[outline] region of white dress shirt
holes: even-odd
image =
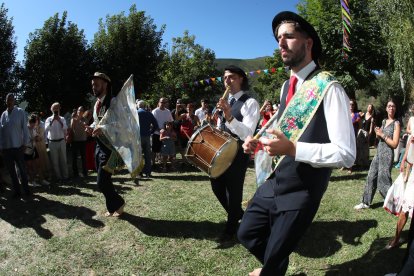
[[[225,122],[226,127],[233,133],[237,135],[240,139],[244,141],[248,136],[253,136],[260,118],[260,107],[258,103],[254,98],[251,97],[245,101],[242,106],[240,111],[243,116],[242,122],[238,121],[235,117],[231,122]],[[240,91],[233,95],[232,96],[237,100],[245,93],[242,91]],[[217,125],[220,126],[220,120],[219,118]]]
[[[47,137],[48,137],[49,140],[57,140],[64,139],[66,134],[67,126],[66,121],[63,117],[59,116],[60,123],[56,120],[52,121],[54,117],[53,115],[49,117],[48,117],[45,122],[45,129],[48,133]]]
[[[342,86],[338,83],[333,83],[325,94],[323,101],[323,105],[324,111],[330,143],[321,144],[315,143],[297,142],[296,147],[296,152],[295,161],[307,163],[314,167],[351,167],[354,163],[356,155],[356,148],[354,130],[350,118],[349,99]],[[316,64],[312,61],[300,71],[294,75],[299,79],[295,88],[295,93],[299,89],[309,74],[316,68]]]

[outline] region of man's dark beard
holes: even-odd
[[[102,90],[97,91],[99,90],[95,90],[94,92],[94,96],[97,97],[98,97],[102,94]]]
[[[297,55],[292,57],[292,58],[282,62],[286,65],[290,67],[295,67],[299,65],[304,59],[306,55],[306,52],[305,45],[303,45],[300,50],[297,54]]]

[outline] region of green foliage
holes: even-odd
[[[389,62],[391,71],[401,72],[403,79],[405,100],[409,91],[412,91],[414,87],[414,40],[413,36],[414,30],[414,1],[386,0],[370,0],[370,7],[373,15],[377,20],[381,27],[381,33],[384,38],[387,45],[390,56]]]
[[[9,93],[15,93],[19,91],[18,86],[19,82],[18,77],[20,70],[19,64],[15,61],[16,55],[15,51],[16,49],[16,42],[14,36],[14,30],[11,19],[8,19],[7,15],[8,9],[6,9],[3,2],[0,7],[0,105],[2,110],[5,106],[5,96]]]
[[[241,68],[247,72],[253,71],[261,69],[267,69],[266,59],[269,58],[268,56],[266,57],[260,57],[252,59],[216,59],[215,64],[216,62],[217,69],[221,72],[223,72],[224,68],[229,65],[233,65],[237,66]]]
[[[91,90],[90,79],[90,64],[91,60],[83,30],[79,30],[76,24],[67,21],[67,12],[65,11],[60,19],[58,12],[52,17],[45,21],[43,28],[31,33],[25,51],[25,68],[23,76],[24,94],[24,98],[28,103],[28,111],[48,111],[53,102],[60,102],[63,112],[70,111],[80,105],[88,104],[87,99],[87,94]]]
[[[182,98],[187,102],[198,102],[202,98],[206,98],[213,102],[224,90],[222,83],[216,82],[215,85],[212,81],[209,85],[200,83],[199,81],[219,76],[223,73],[215,69],[215,55],[213,51],[205,48],[195,42],[195,35],[189,35],[189,31],[185,31],[183,37],[173,38],[173,44],[170,52],[165,57],[159,71],[159,75],[160,81],[154,85],[154,89],[158,94],[152,96],[152,102],[157,102],[160,96],[164,96],[174,100],[178,98]]]
[[[280,99],[280,91],[283,84],[289,77],[287,71],[285,70],[280,71],[280,68],[283,68],[284,66],[278,49],[275,49],[273,57],[266,58],[266,66],[268,69],[275,68],[276,72],[268,74],[261,74],[258,79],[257,83],[254,87],[254,90],[258,96],[258,100],[263,103],[265,100],[269,100],[273,103],[279,103]]]
[[[132,73],[134,76],[135,91],[138,98],[145,97],[151,93],[151,87],[158,77],[158,67],[162,60],[164,55],[164,51],[161,46],[165,25],[158,30],[151,17],[147,16],[144,11],[137,11],[135,4],[130,7],[128,16],[123,11],[119,14],[110,16],[106,15],[106,20],[100,19],[98,32],[95,34],[92,46],[95,58],[95,71],[102,71],[109,75],[112,81],[114,94],[118,93],[123,84]]]
[[[343,34],[342,30],[341,5],[339,0],[302,0],[298,6],[299,13],[310,22],[313,24],[321,39],[323,47],[323,54],[320,61],[322,68],[333,73],[344,87],[350,97],[355,98],[355,90],[367,87],[375,78],[374,71],[384,70],[387,69],[387,46],[381,36],[379,23],[377,19],[371,16],[370,11],[367,7],[369,0],[353,1],[349,1],[352,23],[350,39],[352,50],[349,54],[348,59],[344,59],[342,49],[342,38]]]

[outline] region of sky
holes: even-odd
[[[183,36],[185,30],[188,30],[190,35],[194,35],[196,43],[215,52],[216,58],[225,58],[248,59],[273,55],[274,50],[278,47],[272,33],[271,23],[273,18],[278,12],[286,10],[297,11],[296,6],[300,0],[211,0],[207,1],[193,0],[141,0],[137,1],[121,0],[0,0],[8,10],[7,17],[12,20],[17,44],[17,60],[21,62],[24,58],[24,48],[29,38],[29,33],[42,28],[45,21],[57,13],[61,16],[65,10],[68,14],[68,21],[76,23],[79,29],[83,29],[87,40],[91,43],[94,35],[98,29],[98,22],[100,18],[104,19],[108,15],[114,15],[123,12],[127,15],[132,4],[136,4],[137,10],[144,11],[146,15],[152,18],[158,30],[165,23],[166,29],[163,38],[163,44],[167,44],[167,48],[172,45],[172,38]]]

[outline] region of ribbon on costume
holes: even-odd
[[[294,95],[285,109],[279,120],[274,120],[273,123],[267,128],[274,129],[279,129],[292,142],[297,142],[308,126],[321,103],[328,89],[332,84],[337,82],[332,75],[325,71],[318,71],[311,78],[303,83],[298,91]],[[258,188],[262,184],[272,175],[279,164],[283,160],[284,156],[276,156],[272,157],[267,154],[264,149],[259,147],[255,156],[255,162],[256,180]],[[274,136],[265,132],[264,132],[262,135],[270,139]]]

